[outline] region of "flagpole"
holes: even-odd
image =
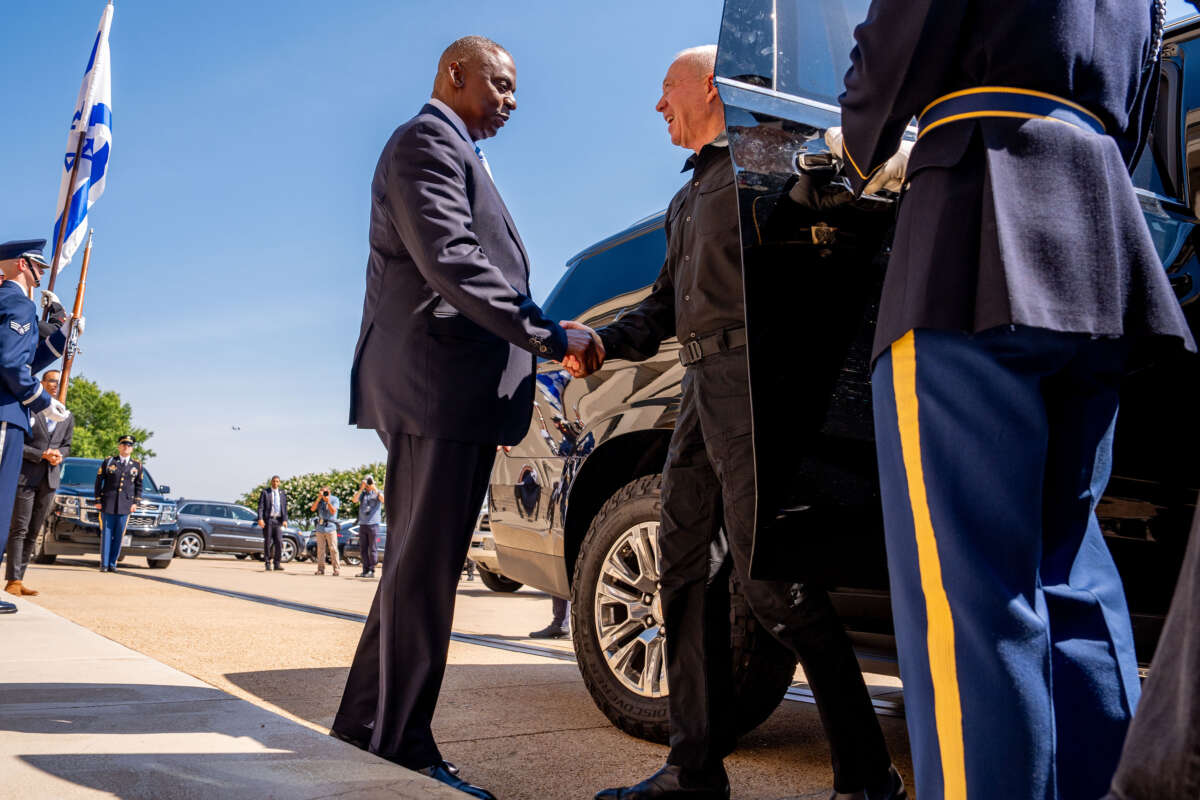
[[[79,133],[79,137],[63,209],[61,211],[59,236],[55,248],[52,269],[47,290],[53,292],[60,266],[63,244],[65,240],[69,209],[74,192],[73,191],[81,159],[87,133],[87,127],[82,127]],[[43,317],[44,321],[49,318],[49,308],[47,307]]]
[[[60,382],[58,396],[59,402],[65,402],[69,381],[74,359],[78,349],[75,334],[75,327],[81,315],[86,285],[87,275],[91,256],[94,233],[94,229],[90,229],[82,261],[79,282],[77,288],[70,325],[67,336],[63,365],[60,375]]]

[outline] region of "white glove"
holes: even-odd
[[[898,193],[903,188],[909,157],[915,143],[911,141],[904,140],[900,144],[898,151],[879,169],[873,174],[864,189],[864,194],[874,194],[881,190],[887,190]]]
[[[45,419],[56,422],[61,422],[66,420],[69,416],[69,412],[63,403],[56,399],[51,399],[50,405],[41,412]]]
[[[48,290],[43,290],[40,298],[41,308],[44,310],[52,304],[57,303],[61,304],[59,298],[52,292]]]
[[[842,130],[840,126],[835,126],[827,129],[824,136],[824,140],[831,154],[840,159],[844,158]]]

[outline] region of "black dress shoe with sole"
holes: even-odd
[[[416,771],[468,795],[483,800],[496,800],[495,796],[487,790],[464,781],[455,774],[449,771],[446,761],[436,765],[416,770]]]
[[[889,770],[886,782],[880,786],[873,789],[866,789],[851,793],[839,793],[835,791],[831,796],[829,800],[907,800],[908,796],[901,777],[893,765]]]
[[[595,800],[730,800],[730,787],[723,769],[707,774],[699,774],[668,764],[646,780],[633,786],[605,789],[595,794]]]
[[[540,639],[558,639],[566,637],[569,633],[567,629],[552,623],[546,627],[537,631],[534,631],[529,634],[529,638]]]
[[[328,735],[353,746],[361,750],[368,751],[370,742],[330,728]]]

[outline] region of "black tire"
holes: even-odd
[[[239,560],[243,560],[247,558],[249,554],[243,553],[237,553],[236,555],[235,553],[235,558]]]
[[[154,569],[167,569],[171,564],[173,559],[170,557],[162,558],[154,559],[148,558],[147,561],[149,568]]]
[[[57,554],[51,554],[46,552],[46,542],[50,534],[50,524],[48,520],[40,530],[35,541],[34,553],[32,557],[33,563],[40,564],[52,564],[56,562]]]
[[[502,575],[490,572],[489,570],[477,565],[480,578],[486,587],[493,591],[501,593],[510,593],[515,592],[522,588],[523,584],[512,580]]]
[[[659,523],[661,515],[661,475],[650,475],[632,481],[611,497],[592,520],[576,563],[572,589],[572,637],[582,677],[596,705],[616,727],[633,736],[658,743],[667,743],[669,736],[667,691],[656,696],[636,691],[624,684],[610,666],[600,644],[596,621],[596,593],[606,557],[628,531]],[[738,735],[746,733],[765,721],[781,702],[794,676],[796,660],[792,653],[759,625],[742,595],[737,580],[731,577],[727,586],[714,584],[709,590],[730,592],[730,625]]]
[[[281,563],[289,563],[294,559],[298,549],[296,542],[289,537],[283,537],[280,558]]]
[[[191,559],[195,558],[205,550],[205,542],[203,537],[199,532],[188,530],[180,534],[176,542],[175,553],[176,557]]]
[[[264,560],[264,555],[260,552],[250,554],[250,557],[255,560],[260,562]]]

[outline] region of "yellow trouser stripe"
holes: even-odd
[[[926,606],[928,659],[933,687],[935,722],[939,745],[944,788],[944,800],[963,800],[967,798],[962,727],[962,715],[957,674],[953,617],[944,586],[936,538],[931,519],[923,474],[916,386],[916,358],[914,332],[910,331],[891,345],[894,391],[902,453],[913,517],[922,590]]]

